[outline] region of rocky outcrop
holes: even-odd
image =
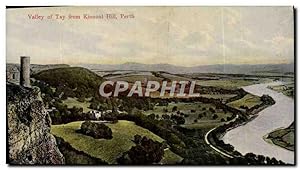
[[[43,102],[40,96],[40,91],[38,87],[28,88],[23,87],[11,83],[7,83],[7,111],[8,149],[8,163],[11,164],[64,164],[64,158],[57,146],[54,136],[50,134],[50,129],[51,121],[50,117],[48,113],[43,106]]]

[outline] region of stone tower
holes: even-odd
[[[26,87],[30,87],[30,57],[26,56],[21,56],[21,57],[20,61],[21,59],[20,75],[20,85]]]

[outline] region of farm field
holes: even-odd
[[[125,81],[129,83],[133,83],[137,81],[145,81],[143,80],[152,81],[162,81],[162,78],[156,77],[152,75],[122,75],[124,76],[120,76],[108,77],[109,80],[114,81]]]
[[[72,122],[67,124],[57,125],[51,125],[51,133],[57,136],[62,138],[78,151],[82,151],[87,154],[105,161],[111,164],[117,164],[116,159],[121,156],[124,152],[128,151],[131,147],[136,145],[133,143],[134,135],[139,134],[137,135],[146,136],[156,141],[161,142],[165,140],[154,134],[148,130],[136,125],[132,122],[123,120],[119,120],[119,122],[115,124],[106,123],[107,126],[111,128],[112,132],[113,138],[109,140],[105,139],[95,139],[92,137],[81,134],[76,132],[75,130],[79,129],[82,121]],[[181,161],[181,157],[168,150],[162,160],[166,163],[173,163],[179,161]]]
[[[176,112],[180,111],[178,112],[188,115],[188,117],[185,117],[185,124],[200,124],[210,122],[208,123],[221,122],[222,119],[225,119],[222,121],[226,121],[228,117],[232,117],[232,113],[229,112],[225,113],[222,109],[218,109],[212,104],[203,103],[199,102],[191,103],[184,103],[180,102],[176,103],[173,102],[168,104],[168,106],[160,106],[156,105],[153,110],[149,110],[145,112],[143,112],[147,115],[153,114],[161,116],[165,114],[170,115],[175,114],[179,114]],[[174,108],[178,108],[175,111]],[[218,115],[215,117],[214,119],[214,115]]]
[[[196,123],[191,124],[187,124],[181,125],[181,126],[188,129],[198,129],[207,130],[207,131],[216,127],[223,124],[223,122],[217,121],[199,121]]]
[[[249,108],[250,109],[256,105],[258,105],[262,103],[262,102],[259,96],[257,96],[250,94],[248,94],[246,95],[242,98],[238,100],[228,103],[228,105],[237,109],[242,110],[241,106],[245,106]]]
[[[200,94],[200,97],[210,98],[217,99],[227,100],[228,99],[236,96],[236,94]]]
[[[254,81],[248,80],[232,79],[227,79],[223,80],[197,80],[197,84],[199,85],[206,86],[210,86],[219,87],[227,89],[234,89],[242,87],[242,86],[246,86],[254,84]]]
[[[192,81],[193,79],[180,75],[178,75],[167,73],[162,73],[161,76],[165,78],[170,79],[172,81]]]

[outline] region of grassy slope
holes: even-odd
[[[260,97],[250,94],[247,94],[247,95],[240,99],[232,102],[230,103],[228,103],[228,105],[235,108],[240,109],[240,106],[247,106],[249,109],[256,105],[260,104],[262,103],[260,99]]]
[[[142,136],[146,136],[154,140],[161,142],[163,141],[163,139],[149,131],[139,126],[135,125],[135,123],[129,121],[121,120],[115,124],[106,124],[112,129],[113,135],[113,139],[109,140],[103,139],[95,139],[91,137],[81,134],[75,132],[76,129],[79,129],[82,122],[81,121],[69,123],[64,125],[51,125],[51,133],[59,137],[63,138],[66,142],[70,143],[72,147],[80,151],[82,151],[90,155],[101,159],[111,164],[116,164],[116,158],[121,156],[124,152],[129,150],[132,146],[136,145],[132,142],[134,135],[138,134]],[[170,151],[167,151],[163,162],[169,162],[171,163],[182,160],[179,156]]]

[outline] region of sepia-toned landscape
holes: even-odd
[[[46,7],[39,8],[7,9],[7,57],[6,72],[8,139],[8,164],[17,165],[43,165],[48,164],[71,165],[245,165],[295,165],[295,102],[294,27],[293,22],[294,12],[292,7]],[[91,15],[88,21],[82,16],[87,13]],[[112,83],[104,86],[105,81]]]

